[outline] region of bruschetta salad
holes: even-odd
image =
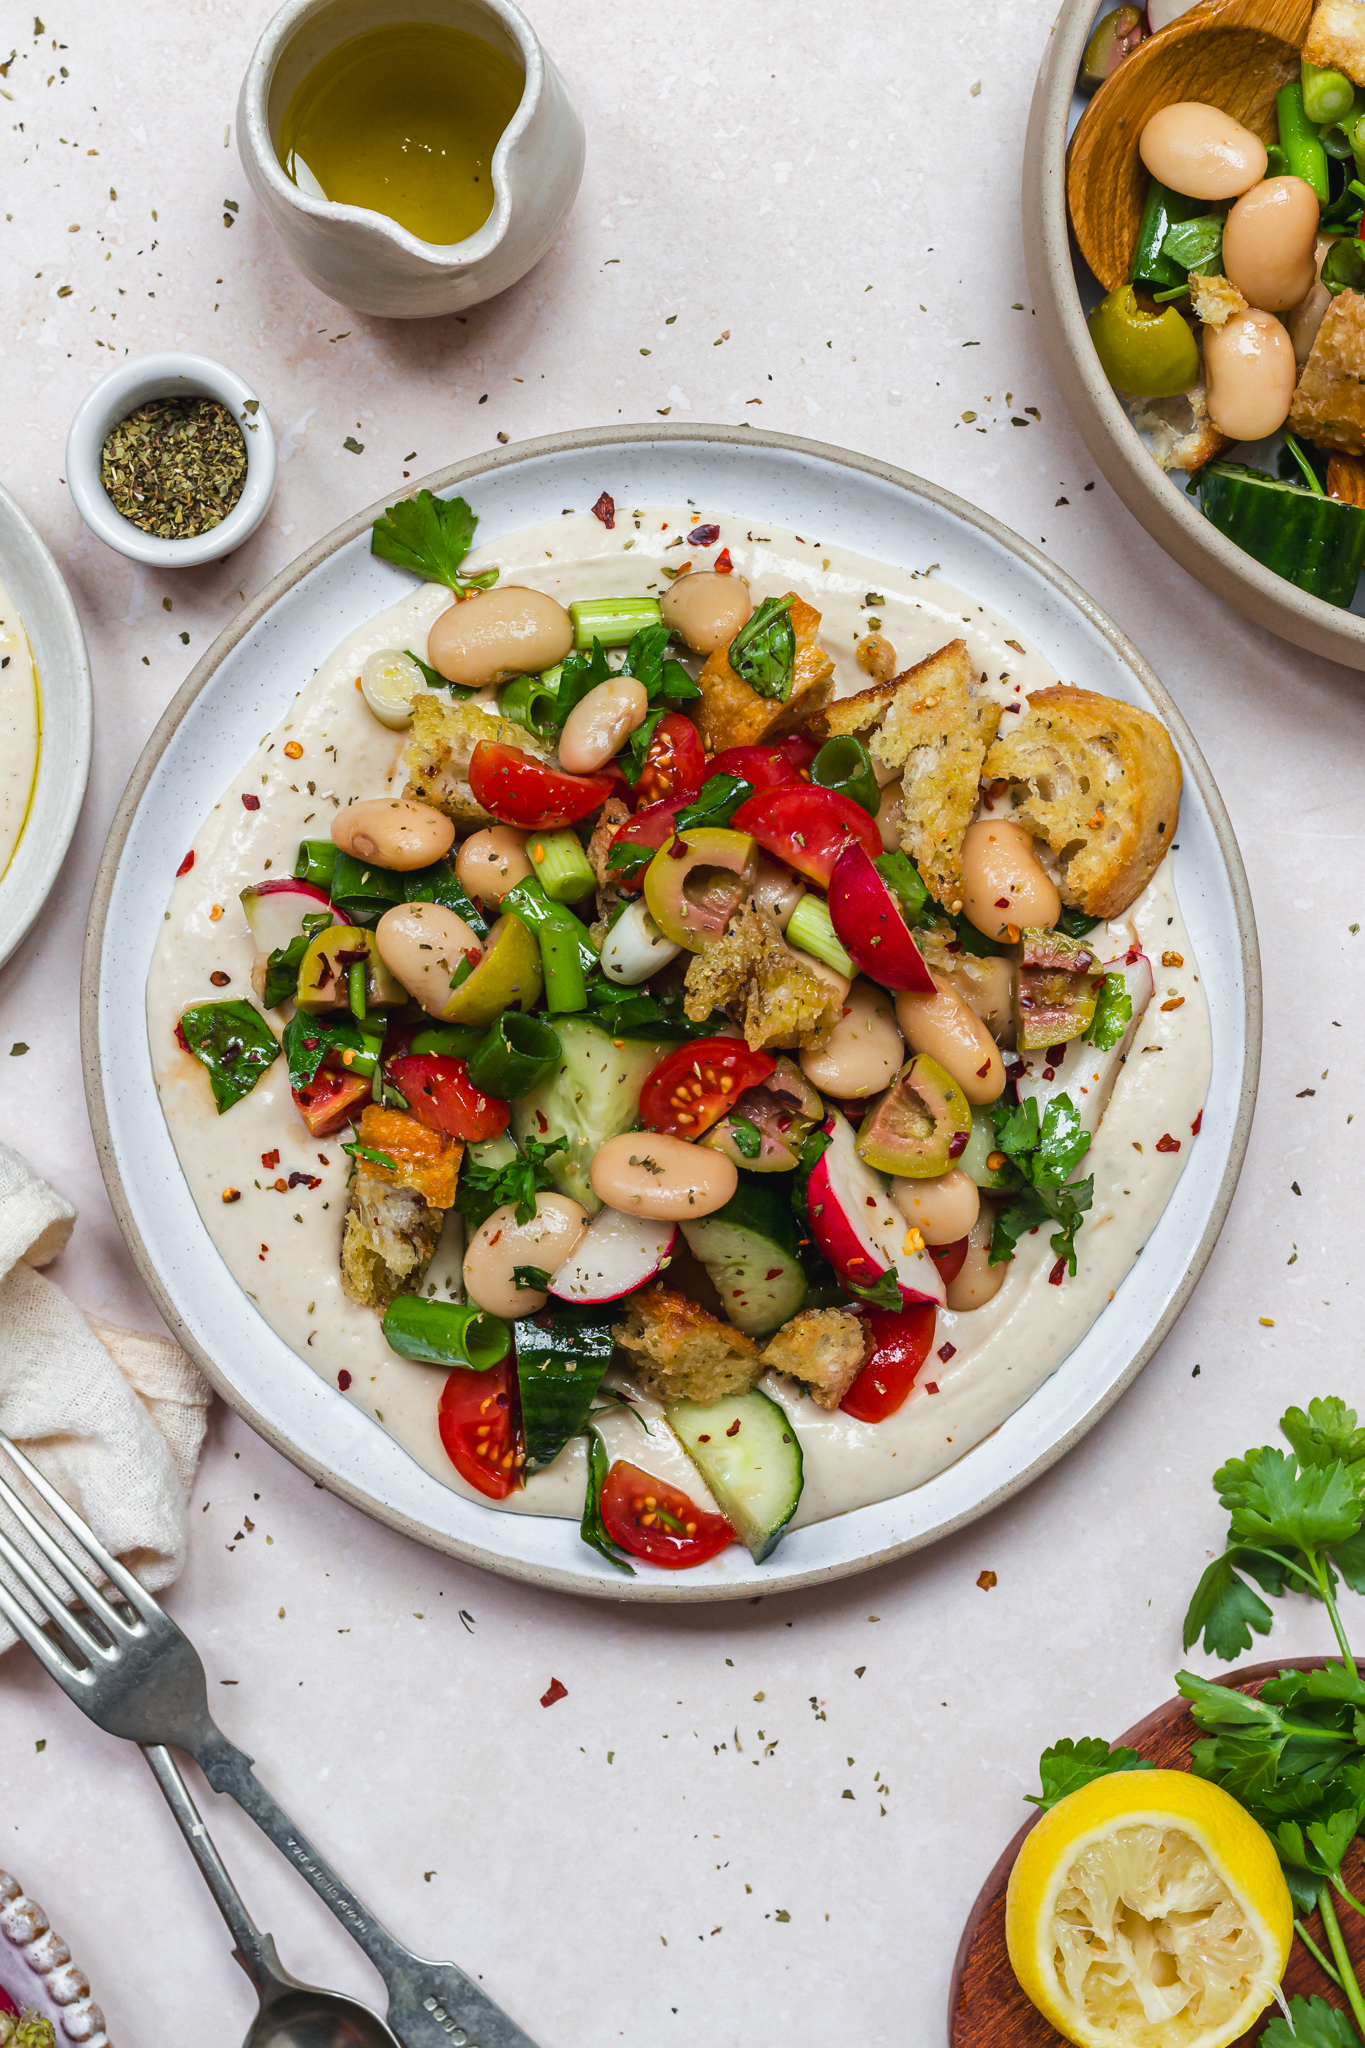
[[[619,1570],[700,1566],[737,1540],[762,1561],[788,1529],[907,1491],[965,1455],[1061,1364],[1123,1282],[1196,1143],[1209,1068],[1208,1011],[1172,883],[1182,772],[1168,732],[1151,712],[1058,678],[993,610],[937,578],[691,506],[625,509],[609,497],[474,552],[475,512],[423,490],[376,521],[372,550],[420,580],[325,661],[210,814],[176,877],[147,992],[160,1098],[195,1202],[241,1286],[296,1352],[451,1487],[492,1507],[579,1519],[584,1541]]]

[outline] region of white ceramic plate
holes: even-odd
[[[913,1492],[792,1533],[760,1568],[737,1545],[695,1572],[621,1577],[580,1543],[575,1523],[500,1513],[465,1500],[422,1471],[395,1442],[298,1359],[255,1310],[222,1261],[191,1202],[157,1099],[141,1017],[150,959],[176,869],[225,780],[339,638],[411,587],[410,579],[368,552],[373,507],[318,543],[261,593],[201,660],[164,716],[133,776],[110,834],[93,900],[83,978],[83,1047],[91,1116],[112,1201],[131,1250],[167,1321],[233,1407],[306,1471],[377,1518],[435,1547],[503,1573],[576,1592],[654,1602],[727,1599],[840,1577],[928,1543],[988,1510],[1046,1468],[1090,1427],[1148,1362],[1187,1300],[1218,1234],[1241,1167],[1254,1099],[1260,1047],[1260,970],[1246,878],[1227,817],[1208,770],[1172,700],[1120,630],[1036,549],[947,492],[869,458],[772,434],[732,429],[626,427],[562,436],[466,462],[427,480],[433,488],[470,497],[484,544],[607,491],[626,504],[685,500],[814,533],[906,569],[938,563],[945,579],[998,608],[1052,659],[1061,675],[1153,708],[1169,727],[1185,764],[1178,889],[1210,1004],[1214,1068],[1199,1142],[1142,1257],[1087,1337],[1030,1400],[961,1462]]]
[[[0,575],[25,625],[38,672],[42,717],[42,735],[38,772],[31,809],[13,858],[0,883],[0,965],[9,958],[30,929],[57,878],[70,843],[85,792],[91,752],[92,688],[84,638],[71,596],[48,548],[13,498],[0,487]]]
[[[100,2007],[94,2003],[86,1976],[71,1956],[68,1945],[52,1927],[46,1913],[8,1872],[0,1869],[0,1988],[20,2011],[29,2010],[52,2023],[59,2041],[80,2042],[87,2048],[111,2048]]]

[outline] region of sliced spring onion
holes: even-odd
[[[306,839],[301,842],[293,876],[330,892],[338,851],[334,842],[329,839]]]
[[[662,622],[659,602],[651,597],[621,597],[575,601],[568,607],[575,631],[575,649],[588,652],[595,639],[605,648],[627,645],[642,629],[660,626]]]
[[[597,958],[584,927],[566,907],[549,900],[536,877],[527,877],[504,896],[501,909],[521,919],[535,935],[540,949],[547,1007],[553,1013],[577,1012],[587,1007],[586,972],[597,966]]]
[[[789,944],[809,954],[842,975],[852,980],[857,973],[856,965],[837,939],[825,899],[808,892],[798,904],[787,925],[785,935]]]
[[[499,713],[544,741],[552,741],[563,722],[557,705],[558,689],[562,668],[561,664],[542,675],[517,677],[503,687],[498,696]]]
[[[395,1297],[384,1314],[383,1333],[390,1347],[407,1358],[442,1366],[487,1370],[501,1361],[511,1347],[511,1328],[504,1320],[474,1306],[443,1302],[406,1294]]]
[[[534,866],[535,877],[552,903],[574,903],[596,888],[596,877],[577,835],[568,829],[551,833],[532,835],[525,849]]]
[[[810,770],[813,783],[831,790],[858,804],[872,816],[876,816],[880,806],[881,794],[868,750],[855,735],[844,734],[827,741],[816,756]]]

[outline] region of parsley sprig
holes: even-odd
[[[554,1177],[546,1163],[555,1152],[567,1149],[567,1140],[561,1137],[546,1144],[528,1135],[516,1157],[500,1166],[483,1166],[466,1155],[456,1194],[455,1208],[477,1228],[495,1209],[511,1203],[515,1208],[517,1223],[526,1224],[536,1215],[536,1193],[554,1188]]]
[[[1075,1237],[1093,1200],[1093,1175],[1080,1182],[1070,1179],[1091,1143],[1069,1096],[1064,1093],[1050,1100],[1040,1122],[1037,1100],[1031,1097],[1014,1107],[1003,1100],[989,1109],[995,1128],[997,1149],[1005,1155],[1004,1185],[1014,1191],[1012,1199],[998,1212],[992,1233],[990,1263],[1003,1263],[1013,1259],[1020,1236],[1050,1219],[1059,1225],[1050,1242],[1054,1253],[1073,1277],[1077,1270]]]
[[[430,581],[448,585],[459,597],[491,586],[499,579],[496,567],[472,578],[461,578],[459,568],[471,545],[478,520],[464,498],[439,499],[426,489],[391,506],[373,523],[371,552]]]

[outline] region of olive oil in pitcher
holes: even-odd
[[[520,67],[502,51],[474,36],[437,22],[412,22],[371,30],[351,38],[323,57],[304,77],[290,98],[277,137],[278,156],[288,176],[306,192],[384,215],[427,243],[443,246],[464,241],[484,225],[493,207],[492,156],[521,99],[525,81]]]

